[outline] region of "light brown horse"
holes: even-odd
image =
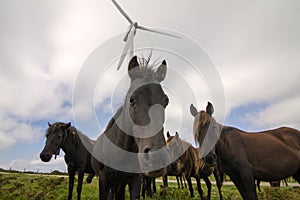
[[[300,131],[292,128],[285,127],[254,133],[245,132],[236,128],[232,127],[223,126],[217,122],[212,116],[214,108],[211,103],[208,103],[206,110],[198,112],[196,108],[192,105],[190,106],[191,114],[195,117],[194,124],[194,137],[201,145],[206,134],[220,135],[215,146],[215,150],[218,157],[221,161],[224,169],[236,186],[244,200],[256,200],[258,199],[255,186],[255,180],[269,181],[277,181],[292,176],[296,181],[300,183]]]
[[[193,189],[191,179],[192,176],[196,179],[198,192],[200,196],[201,200],[205,200],[201,186],[200,179],[202,178],[205,182],[208,189],[207,196],[206,200],[209,200],[211,196],[211,183],[208,177],[214,172],[216,168],[215,166],[206,164],[204,158],[200,158],[200,148],[195,148],[189,143],[179,138],[179,134],[176,132],[174,136],[167,135],[167,146],[169,147],[170,155],[171,159],[178,157],[177,164],[177,170],[183,173],[187,181],[190,192],[191,197],[194,197]],[[221,189],[221,185],[219,179],[219,173],[214,173],[217,183],[220,195],[220,199],[222,199]]]

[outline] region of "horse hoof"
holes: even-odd
[[[87,178],[86,181],[87,183],[91,183],[92,182],[92,178]]]

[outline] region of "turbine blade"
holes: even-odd
[[[136,28],[139,29],[146,31],[147,31],[160,34],[170,36],[176,38],[180,39],[179,38],[181,37],[175,35],[159,31],[158,31],[151,29],[141,26],[138,25]]]
[[[122,8],[115,0],[112,0],[112,1],[117,8],[120,12],[127,20],[131,25],[133,23],[133,21]]]
[[[129,55],[130,59],[129,57],[130,60],[133,56],[133,52],[134,42],[133,37],[130,43],[130,50]]]
[[[122,53],[118,64],[117,70],[119,70],[127,54],[130,47],[134,48],[133,47],[133,42],[134,32],[135,31],[131,30],[128,35],[128,38]]]

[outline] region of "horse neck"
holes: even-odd
[[[71,130],[69,134],[66,134],[64,142],[61,148],[65,153],[67,155],[70,157],[73,157],[76,153],[76,152],[78,149],[78,147],[81,142],[79,138],[75,138],[80,136],[76,135],[73,135],[72,131],[74,130]],[[75,143],[79,142],[78,143],[78,144]]]
[[[108,138],[116,145],[121,148],[125,150],[134,151],[136,151],[137,147],[136,143],[133,136],[130,135],[123,131],[119,126],[120,125],[122,126],[130,123],[127,122],[127,118],[126,116],[124,107],[123,107],[119,109],[115,115],[111,120],[108,125],[104,133],[105,133]],[[118,123],[114,120],[117,118],[118,118]],[[122,124],[117,124],[120,123]]]

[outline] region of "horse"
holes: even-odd
[[[61,148],[65,153],[64,158],[68,169],[69,183],[68,200],[72,200],[72,195],[74,183],[75,173],[77,170],[78,172],[77,199],[80,200],[84,175],[84,173],[90,173],[86,180],[90,184],[95,174],[91,164],[91,155],[87,149],[86,145],[90,145],[90,149],[95,143],[95,141],[91,140],[86,136],[84,135],[78,130],[75,127],[71,126],[71,122],[68,123],[58,122],[51,124],[48,121],[48,128],[46,132],[46,142],[45,146],[40,154],[40,159],[44,162],[49,162],[53,155],[57,156]],[[81,140],[79,134],[86,139],[87,143],[83,144]]]
[[[196,108],[191,104],[190,109],[191,113],[194,117],[194,138],[201,144],[205,136],[209,134],[219,135],[215,147],[215,152],[222,163],[225,172],[231,179],[239,191],[244,200],[258,200],[255,184],[255,180],[268,181],[268,182],[281,180],[291,176],[300,184],[300,131],[289,127],[282,127],[275,129],[252,133],[243,131],[233,127],[224,126],[217,122],[212,116],[214,109],[212,104],[209,101],[205,111],[198,112]]]
[[[222,200],[221,187],[219,179],[219,175],[215,166],[210,164],[207,164],[204,158],[200,158],[200,148],[195,148],[189,143],[179,138],[178,132],[176,132],[174,137],[168,134],[167,143],[168,148],[169,146],[170,154],[171,158],[179,157],[177,161],[177,166],[178,170],[182,172],[185,177],[187,181],[191,197],[194,197],[193,189],[191,179],[192,176],[196,179],[198,192],[201,198],[201,200],[205,199],[203,195],[203,192],[201,187],[200,178],[204,180],[208,189],[207,199],[209,200],[211,196],[211,183],[208,178],[213,172],[218,186],[220,198]]]
[[[165,118],[165,109],[169,102],[168,96],[164,92],[162,88],[161,83],[165,78],[167,71],[167,64],[165,60],[160,64],[156,70],[149,64],[150,59],[139,59],[135,56],[131,58],[128,67],[128,74],[131,82],[125,98],[124,104],[118,110],[109,122],[104,132],[99,136],[93,149],[92,165],[99,179],[99,196],[101,200],[104,200],[108,198],[125,199],[125,188],[127,184],[129,185],[130,199],[140,199],[141,177],[141,173],[149,177],[158,177],[165,174],[165,166],[167,166],[169,159],[166,147],[166,143],[163,133],[164,130],[163,125]],[[129,166],[127,171],[120,169],[115,169],[120,166]],[[128,158],[126,153],[125,157],[120,152],[128,152],[132,157]],[[113,166],[102,161],[116,163],[118,163]],[[135,172],[129,171],[136,167],[140,170]],[[158,165],[162,168],[156,169],[150,167]],[[111,150],[111,145],[118,151]],[[115,194],[109,197],[109,193]]]

